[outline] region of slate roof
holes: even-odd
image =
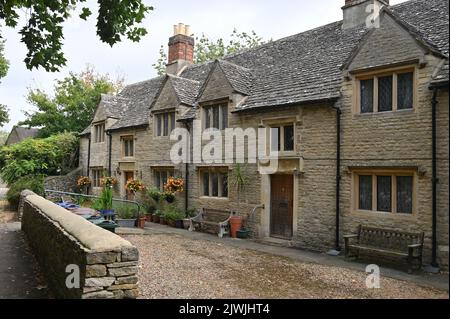
[[[30,128],[18,126],[14,126],[10,133],[9,134],[7,139],[5,142],[7,145],[9,138],[13,132],[16,132],[18,140],[17,142],[23,141],[24,140],[28,138],[36,138],[38,135],[40,130],[36,128]]]
[[[205,83],[213,67],[220,66],[234,90],[248,96],[240,110],[248,110],[264,107],[272,107],[321,101],[334,101],[340,97],[342,74],[341,68],[368,31],[364,25],[350,29],[342,30],[342,21],[337,21],[305,32],[268,43],[264,45],[227,56],[222,59],[188,67],[181,74],[182,78],[171,76],[177,94],[186,105],[194,105],[197,86]],[[401,4],[389,7],[388,11],[422,44],[448,58],[449,47],[448,14],[449,0],[411,0]],[[164,76],[126,87],[119,96],[131,100],[123,116],[112,128],[116,129],[147,124],[149,108],[164,82]],[[448,82],[448,59],[435,77],[435,81]],[[195,108],[181,116],[181,120],[195,117]]]
[[[190,106],[194,106],[201,86],[201,82],[185,78],[174,76],[169,74],[168,76],[177,95],[180,103]]]
[[[121,118],[109,129],[113,130],[140,126],[148,124],[149,112],[150,112],[149,107],[152,103],[164,79],[164,75],[156,78],[130,85],[124,88],[118,96],[127,100],[128,107],[125,108],[125,112]]]

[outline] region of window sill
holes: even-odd
[[[379,112],[363,113],[354,113],[354,116],[359,117],[365,117],[380,116],[385,115],[385,116],[389,115],[402,114],[414,113],[414,108],[410,109],[404,109],[392,111]]]
[[[213,197],[205,196],[201,196],[198,198],[205,200],[214,200],[225,201],[229,201],[229,198],[227,197]]]
[[[406,219],[412,219],[416,217],[416,213],[414,212],[411,214],[402,213],[382,212],[378,211],[360,210],[355,210],[355,209],[351,211],[351,214],[368,216],[372,216],[377,217],[382,216],[387,218]]]

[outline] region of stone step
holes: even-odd
[[[263,238],[255,240],[256,242],[267,245],[279,247],[288,247],[290,248],[295,246],[293,242],[289,240],[285,240],[271,237],[266,237],[264,238]]]

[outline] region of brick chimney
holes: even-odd
[[[389,6],[389,0],[345,0],[345,4],[342,8],[343,12],[343,24],[342,28],[347,29],[362,25],[366,23],[371,16],[374,16],[375,10],[377,15],[383,6]],[[372,5],[372,7],[368,6]]]
[[[167,74],[178,75],[187,65],[193,64],[194,56],[194,39],[190,33],[190,26],[179,23],[178,25],[174,25],[174,34],[169,40],[169,46],[168,63],[166,69]]]

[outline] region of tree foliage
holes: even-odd
[[[0,147],[2,147],[6,141],[9,134],[8,132],[0,130]]]
[[[31,127],[43,127],[40,131],[40,137],[46,137],[66,131],[80,133],[90,124],[97,106],[101,98],[101,94],[114,94],[121,90],[123,83],[123,79],[111,80],[109,76],[96,74],[94,70],[88,67],[86,70],[78,74],[71,73],[69,76],[56,82],[54,96],[52,96],[38,89],[29,91],[27,99],[29,103],[35,107],[37,111],[25,112],[27,119],[18,125],[27,125]]]
[[[1,104],[0,105],[0,127],[1,127],[5,124],[9,122],[9,116],[7,107]]]
[[[235,29],[234,29],[231,35],[228,43],[222,38],[215,40],[212,39],[203,34],[199,37],[195,37],[194,63],[198,64],[217,59],[219,59],[229,54],[232,54],[247,49],[256,47],[265,43],[266,42],[253,31],[251,33],[239,32]],[[161,75],[165,74],[167,59],[168,59],[166,51],[164,50],[164,46],[161,46],[158,61],[153,66],[160,76]]]
[[[0,176],[9,186],[20,178],[26,176],[50,175],[63,174],[68,172],[73,168],[77,166],[78,137],[71,133],[65,133],[56,135],[43,139],[26,139],[19,143],[0,148]]]
[[[26,24],[20,29],[21,41],[25,43],[28,51],[24,61],[28,69],[43,67],[46,71],[57,72],[60,68],[66,64],[66,60],[62,51],[63,31],[63,24],[77,8],[81,10],[79,17],[85,20],[93,14],[84,4],[87,0],[41,0],[37,1],[21,0],[0,0],[0,20],[3,20],[6,26],[17,28],[20,18],[19,12],[26,12]],[[97,34],[101,41],[112,46],[118,42],[122,41],[122,37],[126,37],[132,41],[137,42],[147,33],[146,29],[140,26],[147,13],[153,10],[153,7],[145,5],[142,0],[97,0],[98,5],[97,28]]]
[[[5,42],[1,41],[1,33],[0,36],[0,84],[1,82],[1,78],[5,77],[7,73],[9,67],[9,63],[7,59],[5,58],[4,53],[4,43]]]

